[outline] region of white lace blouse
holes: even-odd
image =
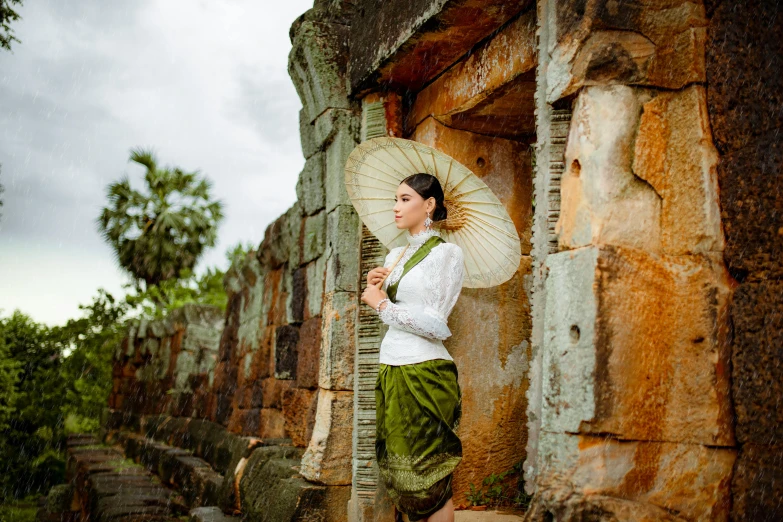
[[[453,360],[441,341],[452,335],[447,320],[459,296],[464,279],[464,262],[462,249],[454,243],[440,243],[433,248],[428,255],[405,274],[398,285],[395,303],[387,302],[380,313],[380,318],[389,328],[380,345],[379,363],[394,365],[411,364],[433,359]],[[399,279],[405,263],[428,238],[439,234],[436,230],[424,231],[414,235],[405,233],[410,246],[382,286],[385,292],[390,285]],[[391,249],[383,266],[390,267],[399,256],[404,246]]]

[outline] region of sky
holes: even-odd
[[[213,196],[223,201],[225,216],[218,233],[219,244],[205,253],[196,271],[216,265],[226,269],[225,251],[238,242],[260,244],[266,226],[295,202],[295,183],[304,163],[299,142],[298,115],[301,104],[287,72],[287,59],[291,46],[288,34],[291,23],[312,5],[313,0],[262,1],[256,0],[135,0],[130,2],[27,0],[18,11],[23,18],[11,26],[22,43],[14,43],[12,52],[0,52],[0,182],[5,188],[0,220],[0,316],[8,316],[17,308],[43,324],[56,325],[81,315],[77,305],[90,303],[100,287],[120,296],[128,277],[117,266],[113,252],[96,230],[95,219],[106,202],[106,186],[127,173],[134,188],[142,189],[144,168],[128,161],[131,147],[152,147],[160,165],[199,171],[213,181]]]

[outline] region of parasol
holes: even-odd
[[[469,169],[454,159],[436,149],[411,140],[379,136],[359,144],[350,154],[345,167],[345,181],[348,194],[360,218],[370,231],[389,249],[407,244],[407,230],[396,228],[393,210],[395,194],[400,182],[407,176],[417,173],[428,173],[437,177],[444,191],[447,219],[434,222],[432,227],[440,232],[442,238],[461,247],[464,255],[465,267],[464,288],[486,288],[501,284],[509,280],[517,270],[521,257],[521,246],[517,230],[506,209],[487,185]]]

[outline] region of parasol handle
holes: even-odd
[[[406,246],[401,253],[397,259],[391,266],[388,273],[380,282],[376,284],[376,288],[381,289],[383,284],[388,277],[394,269],[404,254],[407,249],[410,245],[406,245]]]

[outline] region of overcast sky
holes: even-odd
[[[0,181],[5,187],[0,222],[0,314],[7,317],[17,308],[43,323],[60,324],[79,315],[78,304],[90,302],[100,286],[120,296],[126,277],[116,266],[112,252],[96,231],[94,220],[105,203],[105,186],[127,172],[134,186],[141,188],[143,168],[127,162],[131,147],[153,147],[160,163],[203,172],[214,182],[214,195],[224,202],[226,215],[219,232],[220,243],[206,254],[198,268],[217,264],[225,269],[224,250],[239,241],[259,243],[268,224],[295,202],[295,182],[304,162],[301,154],[298,129],[299,100],[287,73],[288,29],[296,17],[312,6],[312,0],[269,1],[265,0],[137,0],[126,2],[99,0],[27,0],[19,11],[23,19],[12,26],[19,40],[12,53],[0,51]]]

